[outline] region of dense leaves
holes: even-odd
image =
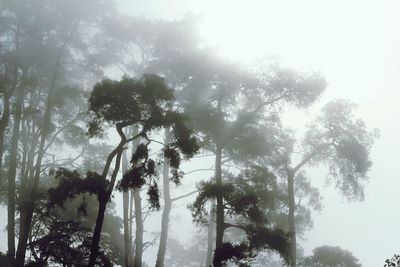
[[[323,108],[322,113],[315,124],[311,125],[304,138],[303,145],[311,156],[310,161],[315,164],[322,162],[326,162],[328,166],[331,179],[344,196],[350,200],[364,199],[364,181],[368,179],[367,174],[372,164],[370,157],[370,152],[373,142],[379,135],[377,131],[369,131],[362,119],[354,119],[354,111],[355,105],[347,101],[339,99],[330,102]]]
[[[158,76],[145,74],[141,79],[124,78],[120,81],[103,80],[102,82],[95,85],[91,93],[89,100],[90,109],[92,118],[89,124],[89,135],[95,135],[101,133],[104,121],[112,124],[123,123],[128,125],[139,124],[143,127],[143,132],[164,126],[168,126],[171,121],[165,119],[166,113],[168,109],[167,103],[173,99],[173,91],[167,87],[163,79]]]
[[[267,213],[277,208],[279,200],[276,178],[269,170],[259,166],[252,166],[243,171],[238,175],[226,174],[230,182],[220,185],[210,182],[202,182],[198,185],[199,189],[199,194],[194,203],[190,205],[194,221],[198,223],[206,223],[208,214],[205,204],[209,201],[216,198],[219,193],[223,196],[227,222],[225,227],[228,231],[231,227],[238,229],[244,233],[245,237],[244,241],[237,240],[237,244],[231,242],[225,243],[221,251],[215,251],[215,257],[224,261],[232,260],[243,266],[250,259],[256,256],[258,252],[265,249],[276,251],[287,261],[288,255],[288,249],[289,245],[288,238],[284,231],[275,228],[268,219]]]
[[[87,193],[95,195],[101,201],[109,201],[106,198],[106,191],[108,183],[102,176],[94,172],[87,172],[86,176],[84,177],[81,176],[78,171],[70,171],[63,168],[59,168],[55,173],[55,178],[59,180],[59,185],[55,188],[49,188],[49,206],[53,207],[56,205],[63,207],[65,202],[69,199],[73,199],[80,194]],[[84,208],[82,205],[80,209]],[[81,212],[84,210],[80,210]]]

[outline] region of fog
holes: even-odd
[[[399,129],[400,37],[398,33],[400,4],[395,1],[198,1],[188,0],[154,1],[116,0],[98,1],[2,0],[0,4],[0,159],[0,266],[250,266],[383,266],[391,258],[395,267],[400,265],[393,256],[399,253],[397,226],[400,222],[396,200],[399,183],[396,169]]]

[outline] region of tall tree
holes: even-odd
[[[196,50],[200,42],[198,38],[197,19],[191,16],[186,16],[183,19],[171,22],[138,18],[123,18],[119,24],[108,24],[106,29],[110,31],[110,35],[115,37],[114,45],[119,48],[119,55],[121,59],[118,65],[124,73],[132,75],[139,75],[145,72],[156,73],[164,77],[169,86],[176,89],[178,103],[175,104],[179,107],[179,90],[187,81],[187,72],[183,72],[180,67],[182,56],[190,51]],[[163,266],[165,254],[168,231],[168,224],[172,201],[169,192],[169,173],[168,162],[164,160],[163,188],[164,195],[163,215],[162,215],[160,243],[156,261],[157,266]],[[139,193],[135,188],[133,196],[137,205],[135,218],[136,218],[137,229],[143,228],[140,221],[141,216],[140,197]],[[139,231],[136,236],[136,242],[141,243],[139,235],[142,231]],[[141,250],[137,244],[136,250]],[[184,64],[190,64],[186,60]]]
[[[277,186],[277,178],[271,172],[259,166],[250,166],[236,176],[232,174],[225,174],[229,179],[229,183],[225,183],[218,187],[215,182],[204,182],[200,184],[200,193],[196,200],[192,206],[192,212],[194,217],[197,222],[207,222],[207,213],[205,209],[205,204],[208,200],[213,198],[222,193],[224,200],[224,234],[233,229],[239,232],[241,237],[237,240],[231,239],[225,239],[220,250],[216,250],[213,262],[215,266],[218,262],[227,262],[232,261],[241,266],[250,266],[251,258],[255,257],[257,253],[263,250],[271,250],[277,252],[287,261],[289,254],[289,248],[288,237],[281,229],[277,229],[269,219],[268,214],[273,210],[277,209],[279,201]]]
[[[364,188],[363,184],[368,178],[367,174],[372,164],[369,157],[371,147],[378,133],[368,131],[364,122],[360,119],[355,119],[353,113],[354,105],[347,101],[343,100],[336,100],[330,102],[323,108],[321,116],[310,127],[306,133],[304,139],[301,144],[302,150],[304,153],[300,158],[299,162],[295,163],[295,155],[293,146],[294,142],[287,139],[285,143],[287,148],[286,153],[286,158],[283,163],[282,172],[287,181],[287,189],[289,200],[289,209],[288,214],[289,230],[291,237],[291,266],[295,267],[297,258],[296,251],[296,204],[295,195],[297,188],[295,188],[295,179],[301,179],[301,170],[308,164],[326,164],[329,168],[329,174],[337,189],[339,189],[348,200],[362,200],[364,197]]]
[[[100,22],[99,14],[104,17],[113,12],[109,4],[96,0],[85,2],[84,6],[78,1],[71,1],[66,5],[60,2],[48,1],[44,0],[39,2],[35,1],[2,1],[1,26],[2,41],[5,40],[6,48],[9,40],[18,40],[15,46],[10,46],[9,53],[3,58],[9,63],[13,62],[14,81],[11,89],[7,87],[7,95],[11,92],[12,87],[19,87],[27,93],[19,98],[15,107],[22,112],[14,112],[17,116],[13,117],[13,128],[16,133],[19,127],[26,127],[19,123],[19,113],[42,112],[41,119],[36,121],[32,128],[31,116],[25,116],[23,124],[31,124],[29,127],[39,131],[32,136],[38,136],[38,142],[24,143],[24,147],[20,169],[21,186],[18,190],[20,198],[18,199],[21,219],[17,256],[20,265],[24,258],[37,187],[43,165],[46,160],[46,153],[60,132],[54,130],[55,122],[58,118],[57,101],[59,100],[57,94],[61,92],[67,92],[78,79],[81,83],[86,72],[93,70],[95,63],[82,60],[82,53],[89,58],[99,50],[97,48],[88,50],[89,38],[97,34],[88,35],[88,29],[81,22]],[[9,218],[11,225],[15,212],[14,202],[15,196],[10,195],[9,208],[10,213]],[[14,160],[11,160],[9,180],[10,189],[14,187]],[[19,145],[20,134],[26,131],[23,129],[14,135],[12,143]],[[8,99],[3,119],[4,124],[7,118]],[[34,101],[30,96],[35,96],[39,101]],[[35,169],[32,176],[32,164]],[[13,158],[15,153],[10,149]],[[28,156],[27,151],[33,151]],[[10,232],[14,228],[9,226]]]
[[[205,148],[215,153],[215,176],[216,186],[222,186],[222,159],[223,155],[228,159],[240,154],[243,159],[247,155],[265,153],[269,151],[260,151],[262,146],[245,147],[246,141],[252,140],[257,134],[259,124],[263,123],[273,128],[278,126],[279,118],[274,110],[279,110],[285,104],[291,104],[301,108],[312,104],[318,97],[325,87],[325,80],[317,73],[303,73],[290,69],[282,68],[276,63],[261,64],[248,71],[241,71],[233,66],[214,62],[202,55],[200,63],[195,66],[202,71],[202,75],[198,75],[203,81],[197,79],[196,71],[192,77],[191,90],[187,90],[193,96],[194,102],[188,101],[188,114],[193,114],[193,119],[197,129],[203,134],[205,142]],[[216,251],[223,246],[224,219],[223,196],[216,196]],[[212,64],[210,68],[199,68],[201,63]],[[221,261],[216,261],[213,265],[221,266]],[[209,74],[205,75],[204,69],[209,69]],[[241,150],[234,147],[241,145]]]
[[[169,110],[168,103],[173,100],[173,91],[167,87],[162,79],[154,75],[144,75],[140,80],[125,78],[119,82],[105,80],[94,87],[89,100],[92,119],[89,124],[89,133],[93,135],[100,135],[106,123],[114,125],[120,137],[119,143],[109,155],[101,175],[94,174],[103,185],[97,193],[99,205],[97,217],[92,239],[91,251],[88,266],[94,266],[98,255],[101,230],[102,228],[105,210],[112,193],[120,166],[122,154],[126,144],[140,138],[144,138],[145,142],[139,145],[131,159],[132,167],[124,175],[118,187],[123,190],[130,188],[140,188],[148,183],[148,190],[149,200],[153,207],[159,207],[158,201],[159,197],[156,180],[155,160],[149,158],[148,147],[153,140],[148,135],[153,131],[163,127],[173,127],[173,141],[164,149],[164,153],[178,169],[180,160],[180,153],[186,157],[192,156],[197,150],[196,140],[192,137],[190,132],[183,123],[183,119],[180,113]],[[139,127],[139,133],[133,137],[127,138],[123,132],[123,128],[134,125]],[[115,158],[115,165],[109,181],[107,178],[111,164]],[[173,172],[175,178],[179,180],[179,172],[174,167]],[[61,195],[61,201],[65,201],[71,193]],[[141,262],[136,262],[137,255],[135,253],[135,266],[141,266]],[[72,193],[84,189],[72,188]]]

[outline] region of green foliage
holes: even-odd
[[[103,186],[98,185],[94,185],[92,190],[86,191],[87,187],[91,184],[97,183],[98,181],[91,183],[89,178],[85,181],[78,182],[77,179],[85,180],[87,177],[81,177],[77,171],[70,172],[64,169],[60,169],[52,174],[57,177],[56,181],[52,175],[42,181],[37,198],[33,220],[31,241],[28,245],[34,257],[36,262],[46,262],[50,264],[59,264],[68,263],[79,265],[86,265],[89,257],[91,246],[92,230],[96,221],[97,209],[92,208],[98,206],[97,191]],[[121,264],[122,253],[123,249],[119,242],[123,238],[121,233],[122,221],[119,217],[114,214],[115,203],[110,203],[106,211],[103,227],[101,245],[98,261],[99,266],[111,266],[114,264]],[[72,194],[64,194],[62,188],[66,189]],[[50,196],[48,192],[55,195],[60,194],[55,200],[54,195]],[[77,188],[77,190],[70,190],[70,188]]]
[[[375,139],[379,136],[377,131],[369,131],[361,119],[355,119],[353,113],[355,105],[347,101],[339,99],[330,102],[322,109],[322,114],[318,119],[316,124],[311,125],[304,138],[303,145],[310,154],[314,154],[311,162],[315,164],[320,162],[324,162],[328,164],[331,179],[334,181],[336,187],[342,192],[344,196],[350,200],[364,199],[364,188],[363,181],[368,179],[367,174],[372,164],[370,157],[370,151]]]
[[[339,247],[326,246],[322,246],[314,249],[313,251],[313,255],[308,257],[303,258],[299,263],[299,267],[327,267],[331,266],[344,267],[361,267],[361,265],[358,260],[358,259],[354,257],[352,253],[346,250],[344,250]]]
[[[291,68],[287,68],[280,66],[279,60],[268,58],[259,61],[250,68],[250,75],[248,81],[247,80],[249,90],[245,91],[253,102],[248,104],[253,105],[258,105],[264,101],[271,102],[275,105],[282,106],[283,103],[291,104],[299,108],[304,108],[309,106],[316,102],[327,86],[327,82],[323,76],[317,72],[313,72],[299,71]]]
[[[94,172],[87,172],[86,176],[84,177],[81,176],[78,171],[70,171],[63,168],[59,168],[55,173],[55,178],[59,180],[59,185],[55,188],[50,188],[48,193],[49,195],[49,207],[51,208],[57,205],[64,208],[64,203],[69,199],[74,199],[77,195],[85,193],[91,194],[97,196],[99,201],[108,201],[106,194],[108,183],[105,178],[98,174]],[[85,206],[80,206],[78,211],[85,213]]]
[[[89,100],[89,106],[91,117],[89,124],[89,134],[92,136],[100,134],[103,129],[103,123],[106,122],[114,124],[119,123],[126,123],[129,125],[137,124],[142,126],[144,132],[157,128],[169,126],[171,122],[166,119],[166,114],[169,108],[167,104],[173,100],[173,92],[165,84],[163,79],[156,75],[145,74],[141,79],[133,79],[125,77],[120,81],[103,80],[102,82],[95,85],[91,93]]]
[[[242,244],[237,245],[229,243],[223,243],[222,248],[216,251],[215,252],[213,263],[223,261],[221,262],[233,261],[239,264],[239,266],[247,266],[240,263],[240,261],[248,256],[246,252],[247,252],[249,248],[246,245]]]
[[[278,252],[284,259],[288,259],[288,250],[289,246],[288,237],[283,231],[274,227],[271,221],[268,220],[268,212],[276,209],[279,199],[277,187],[276,178],[269,170],[259,166],[253,165],[244,170],[238,175],[226,174],[229,182],[221,185],[217,185],[212,182],[202,182],[198,184],[199,193],[195,201],[189,206],[192,212],[193,220],[197,223],[207,223],[208,213],[206,209],[206,203],[219,195],[223,197],[227,220],[233,223],[226,223],[226,228],[234,227],[239,229],[245,233],[245,240],[238,243],[231,242],[225,243],[223,249],[215,254],[214,260],[222,259],[223,261],[232,260],[239,264],[245,264],[259,252],[265,249]]]
[[[146,184],[148,185],[147,193],[152,208],[159,209],[159,193],[157,185],[158,173],[156,169],[156,160],[149,158],[149,152],[148,147],[153,140],[148,137],[151,131],[163,127],[171,127],[173,135],[168,145],[164,145],[163,152],[163,157],[169,161],[171,168],[172,180],[178,184],[182,176],[179,170],[181,158],[187,159],[196,154],[199,148],[197,141],[192,132],[185,124],[186,119],[181,113],[172,110],[174,102],[173,91],[167,87],[163,79],[156,75],[145,74],[141,79],[131,79],[126,77],[119,81],[105,80],[95,85],[89,99],[91,119],[89,123],[89,134],[93,136],[101,133],[105,123],[117,124],[117,127],[125,127],[133,125],[140,128],[140,137],[147,142],[138,144],[130,160],[131,166],[116,187],[120,190],[126,190],[130,188],[140,188]]]
[[[157,210],[161,209],[160,208],[160,203],[159,201],[160,197],[158,188],[158,184],[154,181],[153,180],[153,184],[150,185],[147,192],[148,198],[149,196],[148,201],[151,207]]]

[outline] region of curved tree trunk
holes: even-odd
[[[169,219],[171,208],[172,203],[170,195],[169,180],[169,165],[168,160],[164,157],[163,170],[163,187],[164,203],[164,207],[162,216],[160,240],[156,263],[155,267],[164,267],[165,254],[166,252],[168,235]],[[169,128],[165,128],[165,134],[164,143],[167,144],[169,143],[171,134]]]
[[[112,193],[118,172],[120,167],[124,143],[125,145],[126,138],[123,138],[120,142],[118,146],[112,151],[108,157],[105,168],[104,168],[102,176],[103,176],[105,180],[107,175],[111,162],[116,154],[115,165],[109,185],[106,191],[104,196],[99,196],[99,207],[98,214],[96,219],[96,223],[92,238],[91,250],[89,260],[88,267],[94,267],[95,265],[99,250],[99,246],[101,235],[102,226],[103,224],[106,207]],[[123,135],[121,127],[117,130]]]

